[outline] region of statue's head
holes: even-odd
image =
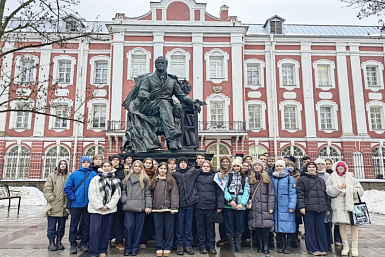
[[[167,70],[168,62],[166,58],[162,56],[159,56],[155,61],[155,68],[160,71],[164,71]]]

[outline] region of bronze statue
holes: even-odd
[[[163,57],[158,57],[155,61],[155,65],[156,71],[151,74],[144,74],[135,79],[136,85],[124,101],[123,106],[128,110],[127,119],[126,136],[123,150],[130,152],[145,152],[157,149],[162,147],[157,135],[164,134],[169,150],[176,151],[182,147],[178,144],[179,138],[183,135],[180,127],[180,121],[181,105],[173,102],[173,95],[184,105],[190,106],[199,111],[202,104],[199,100],[191,100],[182,90],[181,85],[176,76],[167,73],[168,61]]]

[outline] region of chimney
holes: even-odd
[[[220,18],[223,20],[227,20],[229,17],[228,13],[229,7],[227,5],[223,5],[222,7],[221,5],[220,12]]]

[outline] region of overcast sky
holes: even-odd
[[[326,24],[357,25],[377,25],[379,17],[371,17],[360,20],[356,17],[358,9],[350,7],[338,0],[198,0],[195,2],[203,3],[207,3],[207,11],[213,15],[218,16],[220,7],[223,3],[230,7],[229,14],[238,17],[243,23],[264,23],[266,19],[276,14],[286,19],[286,23],[291,24]],[[98,21],[108,21],[115,16],[115,13],[120,12],[126,13],[127,16],[132,17],[143,15],[150,10],[150,0],[80,0],[80,4],[78,7],[79,13],[88,20],[93,20],[99,15]]]

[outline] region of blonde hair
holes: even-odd
[[[260,173],[261,177],[261,181],[262,183],[269,184],[271,179],[267,172],[266,171],[262,165],[262,171]],[[250,173],[249,179],[249,183],[252,184],[258,183],[255,175],[257,171],[254,170],[254,166]]]
[[[145,182],[149,181],[149,178],[145,171],[143,163],[139,160],[135,160],[137,161],[134,161],[129,172],[125,178],[123,179],[122,184],[125,185],[126,185],[132,174],[134,174],[134,168],[136,163],[139,163],[141,170],[139,176],[140,184],[142,189],[144,189],[145,185]]]

